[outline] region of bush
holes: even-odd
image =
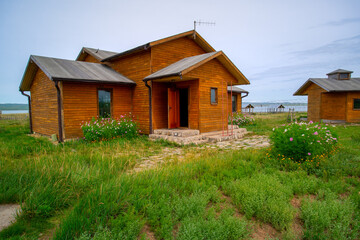
[[[137,124],[130,115],[121,115],[119,119],[105,118],[95,119],[94,117],[90,122],[86,122],[81,126],[82,132],[83,130],[84,139],[88,141],[97,141],[116,138],[117,137],[133,137],[137,136],[139,132]]]
[[[255,124],[255,120],[252,116],[244,114],[243,114],[240,112],[235,112],[234,114],[233,112],[232,122],[231,119],[231,115],[228,120],[229,124],[237,125],[238,126],[253,125]]]
[[[333,150],[338,141],[337,136],[332,127],[327,124],[326,125],[318,123],[309,122],[309,123],[302,122],[300,123],[294,123],[286,125],[283,125],[273,130],[273,132],[270,137],[272,144],[272,153],[297,162],[304,162],[311,159],[316,159],[329,153]]]

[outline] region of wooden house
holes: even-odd
[[[249,92],[239,87],[235,86],[228,86],[228,102],[229,104],[228,109],[231,109],[230,113],[233,112],[241,112],[242,108],[242,98],[247,97],[249,93]],[[242,95],[243,94],[245,95]]]
[[[36,56],[31,55],[19,88],[21,92],[29,98],[32,131],[41,134],[48,135],[57,134],[60,140],[82,136],[81,125],[84,121],[88,121],[94,117],[111,117],[115,118],[130,112],[134,115],[144,133],[151,133],[153,129],[186,127],[190,129],[197,129],[201,132],[220,131],[227,122],[229,100],[227,86],[249,84],[248,80],[222,51],[217,51],[195,31],[186,32],[148,43],[120,53],[82,47],[76,61]],[[23,93],[30,90],[30,94]]]
[[[352,78],[351,75],[354,72],[341,69],[339,69],[327,74],[328,78],[309,78],[293,95],[308,95],[308,121],[318,122],[322,120],[325,122],[360,122],[360,78]]]

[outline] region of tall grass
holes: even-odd
[[[55,239],[129,239],[146,238],[145,228],[159,239],[246,239],[251,236],[253,220],[268,223],[278,230],[281,237],[291,236],[291,227],[296,218],[295,213],[299,210],[304,230],[304,237],[310,239],[358,239],[360,224],[360,183],[358,179],[359,173],[359,145],[352,140],[352,135],[359,127],[338,127],[340,139],[340,151],[324,162],[316,173],[311,175],[301,170],[284,168],[277,160],[266,156],[268,149],[227,151],[215,149],[199,150],[195,146],[185,147],[159,142],[148,141],[146,137],[125,140],[119,139],[103,142],[89,143],[81,141],[68,142],[62,145],[54,145],[44,138],[34,138],[26,134],[26,123],[9,121],[0,123],[0,150],[3,157],[0,160],[0,203],[18,202],[22,204],[22,215],[18,218],[18,222],[0,233],[0,238],[30,238],[37,239],[47,228],[56,227]],[[184,154],[182,161],[171,161],[156,169],[130,174],[130,170],[145,158],[158,153],[164,148],[183,148]],[[285,120],[274,118],[262,125],[258,125],[257,133],[268,133],[275,124],[283,124]],[[299,209],[290,204],[294,196],[304,199]],[[51,219],[56,218],[60,222],[59,226],[53,226]],[[16,152],[17,145],[27,146]],[[316,200],[308,198],[309,195],[316,196]],[[223,200],[231,197],[231,202]]]

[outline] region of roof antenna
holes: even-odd
[[[214,22],[209,22],[200,20],[196,21],[195,19],[194,24],[194,32],[193,36],[195,40],[196,36],[196,25],[200,26],[201,24],[211,26],[215,26],[216,23]]]

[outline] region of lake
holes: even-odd
[[[2,113],[3,114],[15,114],[24,113],[28,113],[28,110],[0,110]]]

